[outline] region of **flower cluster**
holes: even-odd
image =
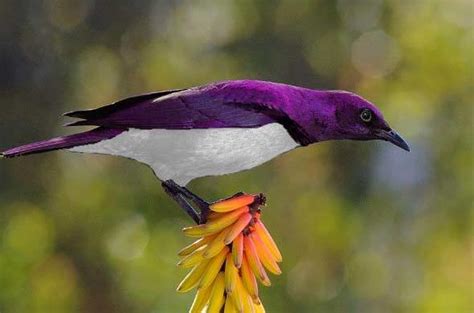
[[[178,292],[186,292],[197,287],[197,293],[189,312],[199,312],[218,313],[223,309],[225,313],[230,312],[265,312],[259,297],[257,280],[266,287],[272,285],[266,271],[278,275],[282,273],[277,263],[282,262],[282,256],[271,236],[260,219],[261,212],[259,207],[264,201],[263,195],[239,194],[228,199],[222,200],[211,204],[206,223],[195,226],[183,228],[185,235],[199,239],[181,250],[178,254],[183,258],[179,261],[178,266],[192,269],[177,287]]]

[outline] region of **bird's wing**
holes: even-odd
[[[70,126],[85,125],[92,125],[115,128],[160,129],[196,129],[219,128],[253,128],[276,122],[282,124],[293,138],[302,144],[305,144],[305,135],[301,128],[290,119],[283,109],[282,99],[272,89],[266,90],[251,88],[245,88],[237,84],[222,84],[187,89],[159,92],[128,98],[107,106],[91,110],[66,113],[67,116],[80,118],[84,120],[71,123]]]

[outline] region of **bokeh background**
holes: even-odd
[[[383,142],[341,142],[323,143],[297,150],[253,170],[225,177],[205,178],[192,182],[189,188],[209,199],[221,198],[240,190],[266,193],[269,201],[263,217],[284,253],[283,275],[273,278],[272,288],[262,288],[262,298],[269,312],[473,312],[473,120],[473,2],[469,0],[398,1],[394,0],[282,1],[205,1],[1,0],[0,11],[0,149],[79,130],[62,128],[61,112],[100,106],[133,94],[205,84],[217,80],[248,78],[270,80],[321,89],[344,89],[357,92],[378,105],[392,125],[411,143],[411,154]],[[178,249],[189,242],[179,230],[192,221],[166,196],[150,170],[141,164],[118,158],[58,152],[0,161],[0,313],[33,312],[186,312],[194,295],[175,293],[175,288],[186,272],[175,267]]]

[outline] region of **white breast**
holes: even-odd
[[[212,175],[220,175],[237,172],[257,166],[299,145],[292,139],[282,125],[274,123],[257,128],[232,128],[177,130],[155,129],[149,130],[131,129],[111,139],[94,144],[76,147],[69,150],[76,152],[95,153],[115,155],[130,158],[149,165],[158,177],[163,180],[172,179],[180,185],[184,185],[195,178]]]

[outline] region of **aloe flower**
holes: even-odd
[[[267,272],[277,275],[282,274],[278,263],[282,261],[281,253],[261,220],[261,213],[260,206],[265,203],[263,195],[240,194],[230,198],[218,201],[209,206],[210,210],[205,223],[194,226],[184,228],[183,231],[187,236],[199,239],[182,249],[178,254],[182,259],[178,262],[178,266],[191,269],[179,285],[176,291],[185,292],[197,288],[196,296],[189,312],[199,312],[218,313],[223,309],[225,313],[232,312],[265,312],[263,305],[259,297],[258,281],[265,286],[271,285]]]

